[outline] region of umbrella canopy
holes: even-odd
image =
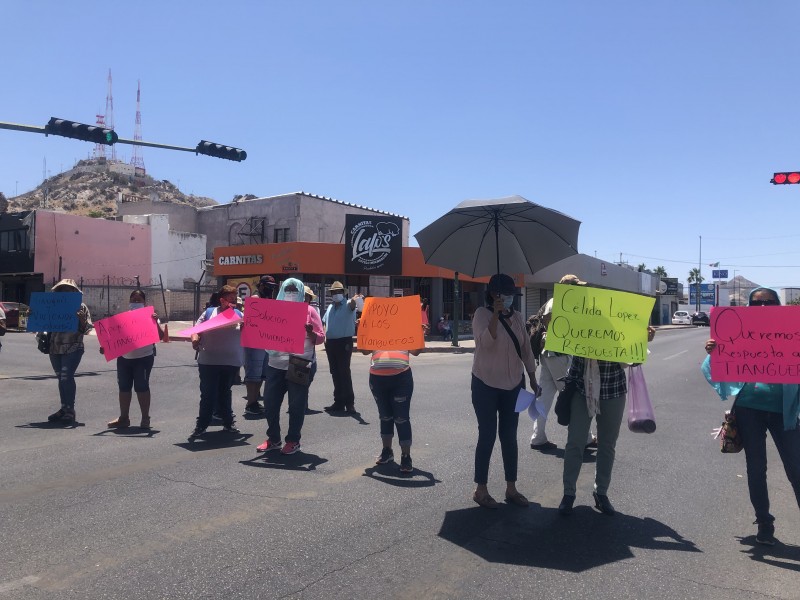
[[[463,202],[415,235],[427,263],[476,277],[501,273],[532,273],[562,259],[577,253],[577,239],[580,222],[560,212],[538,205],[519,196],[491,200],[470,200]]]

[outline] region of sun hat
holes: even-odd
[[[346,293],[346,289],[341,282],[338,281],[334,281],[330,288],[330,292],[332,293],[340,291],[344,293]]]
[[[307,286],[304,286],[304,294],[310,296],[311,296],[312,300],[316,298],[316,296],[311,288]]]
[[[488,292],[493,293],[507,295],[523,295],[518,291],[513,279],[513,278],[506,274],[499,273],[492,276],[488,284]]]
[[[560,284],[579,285],[587,285],[587,282],[580,280],[576,275],[572,274],[568,274],[563,276],[559,282]]]
[[[82,293],[82,292],[76,283],[73,279],[66,278],[61,280],[57,283],[50,290],[55,291],[60,287],[69,287],[73,288],[77,292]]]

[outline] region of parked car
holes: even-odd
[[[692,325],[691,317],[687,311],[677,311],[673,314],[672,321],[672,325]]]
[[[30,309],[28,305],[22,303],[2,301],[0,304],[6,316],[6,326],[10,329],[15,329],[20,327],[20,311],[22,311],[23,315],[27,315]]]
[[[709,315],[705,312],[700,311],[693,314],[691,321],[691,324],[697,326],[709,326],[710,322]]]

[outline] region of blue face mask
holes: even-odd
[[[287,301],[296,302],[299,298],[299,292],[293,291],[285,291],[284,294],[284,300]]]
[[[141,309],[139,308],[144,308],[144,303],[135,303],[131,302],[129,305],[129,309],[132,310]]]
[[[335,302],[340,302],[344,300],[344,295],[342,294],[333,294],[332,296],[332,300]]]
[[[512,305],[514,300],[514,296],[512,295],[510,296],[501,294],[501,298],[503,301],[504,307],[507,311]]]

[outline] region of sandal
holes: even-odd
[[[142,429],[150,429],[150,418],[149,416],[147,417],[143,417],[141,418],[140,427]]]
[[[505,497],[507,502],[514,504],[521,507],[529,507],[529,502],[527,498],[519,492],[517,491],[511,493],[506,493]]]
[[[499,503],[487,493],[479,496],[476,492],[473,496],[473,500],[478,504],[483,507],[491,509],[499,509]]]
[[[107,423],[107,428],[126,428],[130,426],[130,419],[127,417],[123,417],[121,416],[116,419]]]

